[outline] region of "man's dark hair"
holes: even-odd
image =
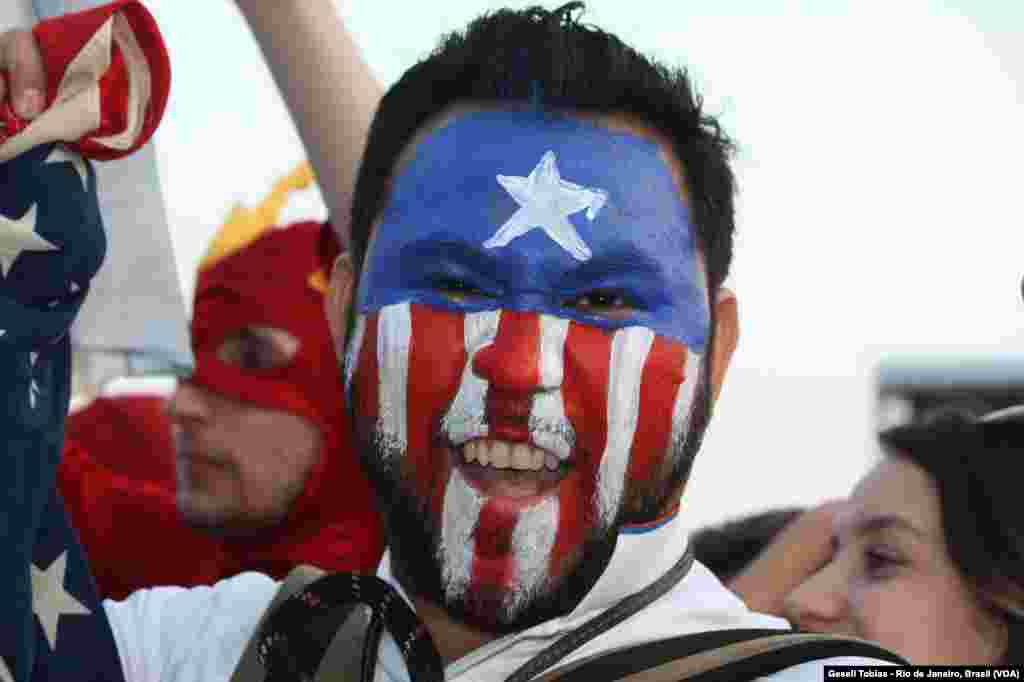
[[[781,530],[805,510],[799,507],[787,507],[754,514],[702,529],[693,534],[690,540],[694,550],[695,558],[703,564],[724,583],[728,583],[744,569],[768,546]]]
[[[1024,421],[981,423],[962,413],[952,411],[928,420],[886,430],[879,437],[884,452],[914,464],[926,473],[937,489],[944,539],[951,559],[965,580],[982,596],[985,592],[1006,590],[1024,595],[1024,517],[1020,502],[1020,467],[1024,444]],[[1018,664],[1024,660],[1024,652],[1014,648],[1024,642],[1024,623],[1018,614],[1009,614],[1011,645],[1005,662]],[[1018,604],[1018,611],[1024,610],[1024,604]]]
[[[685,70],[671,69],[646,58],[611,34],[578,22],[574,14],[584,3],[572,2],[552,11],[536,7],[520,10],[500,10],[474,20],[464,32],[454,32],[443,38],[438,48],[407,71],[384,95],[372,124],[356,184],[351,225],[352,252],[357,271],[361,269],[371,228],[387,202],[391,176],[399,156],[419,130],[453,105],[468,103],[490,105],[529,104],[553,111],[625,115],[665,136],[683,167],[691,215],[706,262],[709,288],[712,295],[727,276],[732,258],[734,223],[734,177],[728,162],[734,147],[715,118],[706,114]]]

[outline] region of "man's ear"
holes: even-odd
[[[327,291],[324,297],[325,314],[334,343],[335,353],[339,362],[343,361],[346,338],[348,313],[352,300],[355,278],[354,267],[350,255],[347,251],[339,254],[333,265]]]
[[[717,401],[734,351],[738,342],[739,333],[738,312],[738,304],[736,296],[732,291],[724,287],[719,287],[715,304],[715,326],[714,345],[711,351],[711,397],[712,407]]]

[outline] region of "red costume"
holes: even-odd
[[[174,448],[171,423],[167,413],[167,399],[157,395],[134,394],[112,397],[98,397],[83,408],[69,414],[66,423],[66,442],[72,442],[101,458],[113,471],[133,479],[153,483],[173,489],[175,478]]]
[[[273,199],[247,218],[236,212],[231,225],[220,234],[199,271],[191,334],[197,367],[191,381],[208,390],[237,400],[302,416],[319,426],[322,434],[322,453],[283,524],[251,540],[217,539],[186,527],[177,514],[173,487],[134,477],[116,462],[138,445],[128,441],[130,431],[119,431],[115,442],[84,447],[81,439],[69,437],[59,472],[59,486],[83,542],[101,594],[116,599],[150,585],[205,585],[243,571],[259,571],[281,579],[297,564],[313,564],[330,571],[368,572],[375,569],[383,549],[382,533],[372,494],[353,450],[339,367],[322,307],[326,278],[320,264],[339,251],[332,237],[325,255],[322,224],[302,223],[283,229],[267,229],[259,220],[276,219],[277,210],[266,210]],[[289,365],[251,374],[218,359],[217,349],[226,335],[251,324],[285,329],[302,343]],[[169,428],[168,420],[150,422],[162,429]],[[278,210],[286,189],[278,186]],[[151,451],[136,451],[140,457],[151,457]]]

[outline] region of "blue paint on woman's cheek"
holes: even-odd
[[[462,117],[418,143],[414,157],[396,178],[391,199],[371,239],[358,297],[359,311],[367,313],[391,303],[406,301],[465,309],[529,309],[611,327],[623,326],[577,314],[563,307],[568,281],[581,290],[601,289],[603,283],[613,283],[650,306],[637,313],[635,323],[650,326],[659,334],[683,341],[699,352],[705,344],[709,326],[706,295],[700,274],[693,230],[670,170],[653,142],[638,136],[614,132],[574,119],[553,120],[535,113],[483,112]],[[485,247],[523,206],[496,176],[513,176],[520,184],[537,175],[547,153],[553,154],[560,183],[566,183],[568,199],[606,194],[603,204],[573,204],[566,219],[590,251],[592,264],[609,263],[608,268],[590,267],[545,230],[534,226],[502,245]],[[474,285],[487,290],[494,300],[470,305],[453,304],[428,283],[430,273],[463,274]],[[629,260],[616,257],[626,246],[652,264],[658,276],[652,279],[648,270],[631,272]],[[410,251],[421,250],[422,258],[410,258]],[[574,272],[587,275],[574,281]],[[433,254],[424,244],[438,247]]]

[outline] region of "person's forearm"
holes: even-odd
[[[787,595],[801,583],[830,560],[832,552],[831,539],[833,516],[842,506],[842,501],[829,501],[804,513],[784,528],[750,565],[728,583],[727,587],[739,596],[751,610],[780,616],[784,615],[784,602]]]
[[[332,0],[235,0],[251,28],[287,103],[304,142],[333,221],[347,235],[355,179],[370,123],[382,94],[382,88],[361,56],[357,46],[343,24]]]

